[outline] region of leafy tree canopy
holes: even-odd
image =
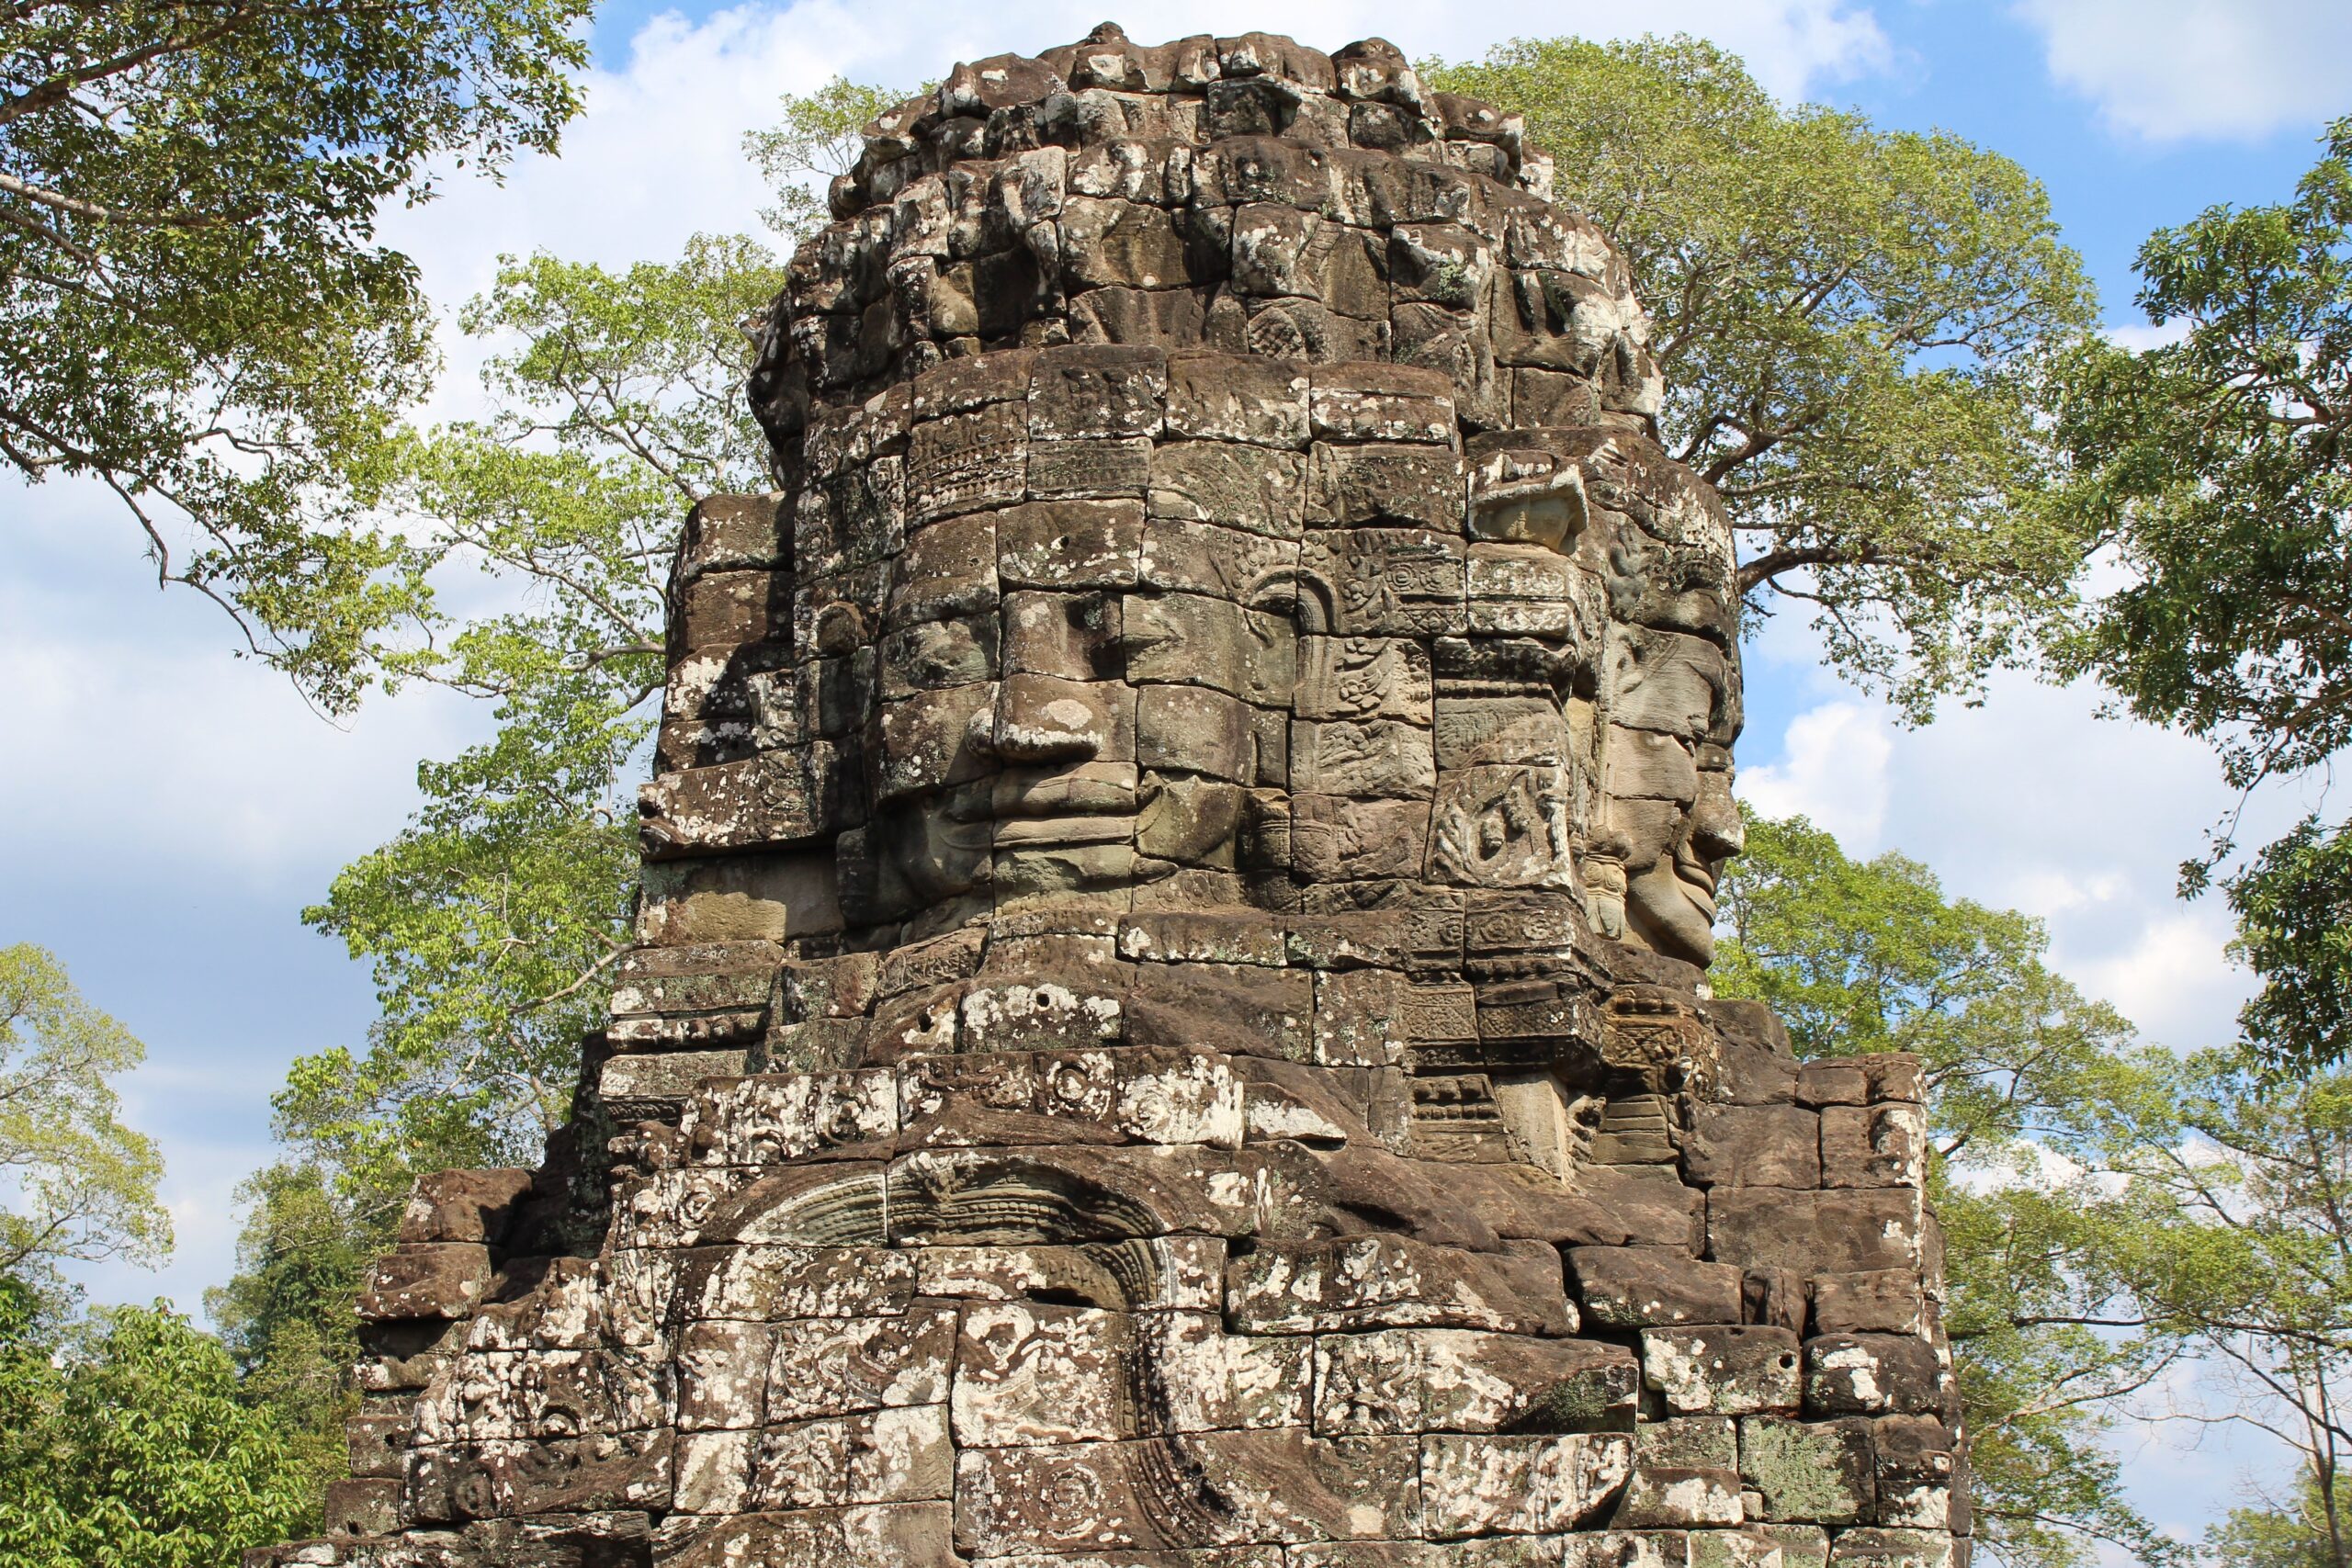
[[[69,473],[103,481],[140,522],[163,580],[194,585],[235,612],[254,646],[330,706],[349,704],[366,681],[369,645],[413,612],[422,590],[391,541],[361,513],[382,477],[380,437],[431,368],[427,314],[412,263],[374,237],[385,203],[428,199],[446,167],[497,171],[520,151],[548,151],[581,100],[571,73],[586,59],[576,28],[594,0],[28,0],[0,11],[0,461],[28,480]],[[194,547],[173,548],[185,519]]]
[[[112,1077],[142,1061],[145,1049],[119,1022],[83,999],[52,953],[22,942],[0,949],[0,1277],[55,1289],[58,1265],[120,1257],[141,1262],[157,1262],[171,1247],[170,1220],[155,1197],[163,1164],[153,1141],[121,1123]]]
[[[226,1284],[207,1292],[205,1307],[238,1371],[240,1398],[271,1415],[287,1440],[291,1462],[302,1472],[303,1513],[287,1526],[289,1538],[318,1534],[322,1527],[319,1506],[324,1485],[348,1473],[345,1422],[360,1405],[350,1374],[360,1355],[356,1303],[368,1266],[393,1243],[395,1214],[364,1208],[340,1195],[322,1164],[276,1163],[253,1176],[239,1190],[247,1214],[237,1247],[237,1271]]]
[[[2154,232],[2140,252],[2141,304],[2154,321],[2179,330],[2179,341],[2136,353],[2102,341],[2086,342],[2064,358],[2052,383],[2056,437],[2069,461],[2064,482],[2041,510],[2111,549],[2125,585],[2092,603],[2056,649],[2061,673],[2096,675],[2138,716],[2210,740],[2234,788],[2328,765],[2352,736],[2352,118],[2332,127],[2321,159],[2289,202],[2252,208],[2213,207],[2185,225]],[[2247,958],[2266,983],[2244,1018],[2248,1035],[2284,1066],[2341,1060],[2352,1040],[2352,849],[2340,820],[2316,814],[2224,879]],[[2225,826],[2205,856],[2184,866],[2184,886],[2195,892],[2235,848]]]
[[[232,1364],[220,1343],[164,1306],[114,1308],[73,1329],[60,1329],[39,1314],[33,1292],[0,1278],[0,1563],[9,1568],[229,1568],[243,1550],[280,1540],[303,1506],[303,1477],[270,1416],[242,1400]]]
[[[1788,600],[1808,604],[1836,665],[1923,718],[1939,694],[1969,691],[1988,668],[2030,651],[2025,636],[2067,604],[2084,543],[2061,519],[2022,504],[2047,474],[2035,419],[2038,355],[2094,322],[2094,297],[2076,254],[2060,241],[2042,187],[2013,162],[1951,135],[1880,130],[1859,114],[1810,106],[1784,109],[1725,51],[1682,37],[1603,44],[1571,39],[1510,41],[1476,62],[1430,66],[1432,83],[1524,112],[1530,139],[1555,157],[1557,198],[1592,217],[1628,257],[1667,382],[1667,446],[1719,487],[1741,533],[1741,584],[1752,609]]]
[[[2113,1130],[2163,1100],[2166,1057],[2141,1050],[2129,1022],[2047,967],[2047,933],[2030,917],[1948,897],[1927,867],[1894,853],[1854,862],[1828,834],[1798,818],[1748,820],[1746,853],[1727,865],[1721,893],[1726,933],[1711,975],[1719,993],[1767,1000],[1782,1018],[1802,1057],[1900,1049],[1920,1055],[1928,1081],[1933,1156],[1929,1188],[1945,1235],[1950,1288],[1947,1320],[1961,1379],[1981,1544],[2011,1568],[2067,1568],[2093,1561],[2096,1542],[2112,1543],[2149,1564],[2183,1561],[2183,1548],[2156,1530],[2127,1500],[2117,1459],[2103,1439],[2122,1404],[2182,1354],[2185,1336],[2147,1314],[2121,1261],[2163,1251],[2189,1227],[2171,1192],[2109,1181]]]

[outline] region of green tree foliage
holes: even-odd
[[[391,1244],[396,1213],[362,1207],[338,1194],[322,1165],[278,1163],[254,1175],[239,1190],[247,1214],[237,1247],[237,1271],[226,1285],[207,1292],[206,1308],[238,1371],[240,1396],[271,1414],[287,1440],[292,1462],[302,1475],[303,1513],[288,1525],[288,1536],[314,1535],[322,1526],[317,1511],[324,1483],[345,1477],[349,1464],[343,1423],[359,1408],[350,1372],[359,1354],[356,1302],[368,1266]]]
[[[2352,1393],[2352,1074],[2339,1071],[2281,1082],[2256,1053],[2234,1049],[2201,1052],[2171,1065],[2159,1093],[2120,1107],[2109,1134],[2112,1167],[2136,1187],[2168,1201],[2194,1223],[2159,1248],[2135,1248],[2118,1260],[2146,1318],[2188,1339],[2224,1378],[2220,1414],[2271,1435],[2296,1457],[2295,1489],[2286,1506],[2236,1513],[2215,1532],[2217,1540],[2274,1554],[2259,1561],[2352,1564],[2352,1416],[2346,1402]]]
[[[120,1023],[83,999],[52,953],[22,942],[0,949],[0,1276],[53,1290],[59,1264],[123,1257],[138,1262],[157,1262],[171,1248],[170,1221],[154,1195],[163,1164],[153,1142],[118,1120],[119,1098],[108,1080],[143,1060],[144,1048]]]
[[[2233,1508],[2225,1520],[2207,1531],[2204,1545],[2208,1557],[2231,1568],[2343,1568],[2346,1559],[2338,1553],[2329,1518],[2352,1518],[2352,1483],[2340,1482],[2333,1511],[2309,1477],[2304,1475],[2290,1498],[2266,1506]]]
[[[2061,672],[2096,674],[2134,715],[2212,742],[2232,786],[2249,790],[2271,776],[2324,767],[2352,741],[2352,118],[2332,127],[2322,157],[2289,202],[2253,208],[2217,207],[2148,239],[2139,254],[2140,303],[2154,321],[2182,330],[2179,341],[2139,353],[2092,341],[2066,357],[2053,383],[2056,433],[2072,467],[2044,511],[2111,547],[2127,583],[2096,602],[2058,649]],[[2314,816],[2224,881],[2248,957],[2267,985],[2244,1019],[2249,1036],[2287,1066],[2335,1062],[2352,1046],[2352,850],[2341,820]],[[2222,829],[2207,856],[2184,867],[2184,886],[2195,891],[2234,848]]]
[[[1430,82],[1524,112],[1530,140],[1555,156],[1558,199],[1590,215],[1627,255],[1667,381],[1666,444],[1720,489],[1742,536],[1741,587],[1754,608],[1790,599],[1809,604],[1833,660],[1848,675],[1885,687],[1913,716],[2032,646],[2020,637],[2067,604],[2083,542],[2052,515],[2024,505],[2047,473],[2035,420],[2038,354],[2093,323],[2094,297],[2076,254],[2060,241],[2041,186],[2013,162],[1951,135],[1880,130],[1857,113],[1777,104],[1732,55],[1688,37],[1602,45],[1571,39],[1511,41],[1474,63],[1431,65]]]
[[[330,706],[349,704],[365,682],[368,647],[412,611],[418,587],[392,540],[359,515],[380,476],[381,435],[431,368],[427,314],[412,263],[374,238],[384,207],[426,199],[449,167],[498,171],[520,150],[548,150],[581,101],[571,72],[586,59],[576,28],[593,0],[28,0],[0,11],[0,460],[25,478],[86,475],[108,486],[143,527],[162,581],[194,585],[235,612],[251,643]],[[182,525],[192,526],[193,548],[173,549]]]
[[[218,1342],[164,1307],[113,1309],[69,1330],[42,1315],[35,1293],[15,1280],[0,1280],[0,1564],[7,1568],[228,1568],[244,1549],[281,1540],[302,1508],[303,1476],[270,1416],[242,1399],[231,1359]]]
[[[777,205],[762,210],[763,220],[776,231],[797,238],[820,229],[830,216],[826,197],[831,180],[851,171],[860,148],[856,131],[904,99],[905,96],[837,76],[808,96],[784,95],[778,125],[746,133],[744,152],[778,195]]]
[[[308,919],[374,966],[382,1014],[365,1053],[336,1048],[300,1060],[278,1103],[282,1133],[350,1179],[350,1197],[396,1202],[413,1171],[454,1164],[531,1163],[569,1105],[581,1033],[600,1021],[612,967],[627,946],[636,863],[632,789],[664,677],[662,637],[666,572],[679,526],[693,502],[717,491],[763,487],[763,447],[739,391],[744,346],[736,324],[782,285],[775,260],[753,241],[695,239],[679,262],[616,271],[540,256],[505,264],[492,290],[464,313],[469,332],[517,345],[489,361],[490,416],[411,435],[399,456],[400,494],[411,513],[432,521],[433,570],[496,595],[492,607],[388,665],[394,678],[433,682],[491,700],[498,728],[491,739],[418,771],[424,804],[401,835],[347,867]]]
[[[1981,1540],[2003,1563],[2053,1568],[2091,1562],[2093,1542],[2110,1542],[2154,1564],[2179,1560],[2182,1549],[2157,1532],[2124,1498],[2118,1462],[2102,1440],[2119,1405],[2181,1354],[2183,1336],[2144,1311],[2125,1262],[2162,1249],[2186,1224],[2169,1191],[2109,1181],[2111,1133],[2162,1096],[2162,1058],[2139,1050],[2129,1022],[2047,967],[2047,933],[2030,917],[1948,897],[1927,867],[1891,852],[1864,863],[1847,858],[1831,836],[1800,818],[1749,820],[1746,854],[1728,865],[1721,893],[1726,932],[1712,976],[1719,993],[1769,1001],[1786,1021],[1800,1056],[1915,1051],[1925,1063],[1933,1149],[1929,1189],[1945,1232],[1951,1292],[1946,1321],[1958,1358]]]

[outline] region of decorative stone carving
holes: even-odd
[[[360,1305],[368,1353],[334,1538],[255,1554],[258,1563],[833,1568],[1393,1568],[1959,1561],[1968,1525],[1915,1066],[1893,1057],[1797,1067],[1768,1011],[1703,999],[1715,870],[1739,842],[1729,771],[1740,715],[1732,534],[1714,495],[1655,445],[1658,383],[1623,261],[1590,224],[1555,207],[1516,118],[1427,87],[1378,39],[1328,55],[1262,33],[1140,48],[1108,26],[1070,48],[978,62],[878,120],[760,328],[752,403],[774,442],[776,493],[704,502],[680,546],[639,924],[568,1127],[538,1172],[456,1174],[424,1185]]]

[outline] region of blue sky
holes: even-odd
[[[1690,30],[1736,49],[1780,96],[1855,106],[1888,126],[1947,130],[2013,156],[2045,182],[2068,240],[2087,257],[2114,329],[2132,327],[2131,258],[2145,232],[2217,201],[2260,202],[2289,193],[2328,116],[2352,110],[2352,6],[2182,0],[1656,0],[1638,6],[1496,0],[1476,6],[1384,6],[1350,0],[1286,4],[905,0],[671,7],[616,0],[598,19],[588,110],[560,159],[520,165],[503,187],[468,186],[390,225],[449,306],[485,284],[499,253],[538,249],[605,263],[666,257],[689,231],[754,229],[761,193],[736,146],[785,90],[808,90],[832,73],[899,84],[939,74],[953,59],[1068,41],[1109,13],[1138,39],[1264,27],[1329,48],[1378,31],[1414,54],[1466,58],[1511,35]],[[87,1282],[101,1300],[168,1294],[191,1309],[232,1267],[234,1184],[268,1156],[268,1097],[296,1053],[364,1041],[373,1005],[367,975],[298,920],[340,865],[397,830],[412,804],[415,761],[449,753],[480,731],[483,716],[455,699],[418,693],[374,705],[342,728],[321,721],[276,677],[231,657],[229,629],[203,601],[156,592],[130,526],[90,492],[55,484],[6,491],[0,539],[0,730],[12,738],[0,790],[15,829],[0,863],[0,942],[32,940],[58,951],[85,991],[148,1042],[150,1063],[125,1085],[129,1118],[164,1141],[181,1248],[161,1275],[102,1268]],[[2245,982],[2224,961],[2220,911],[2171,899],[2173,868],[2227,803],[2204,752],[2182,739],[2094,718],[2095,696],[2004,679],[1983,705],[1912,732],[1819,670],[1811,637],[1786,617],[1764,628],[1751,654],[1742,793],[1767,810],[1805,809],[1860,852],[1897,846],[1938,869],[1954,890],[2047,918],[2063,968],[2168,1043],[2193,1046],[2225,1032]],[[2188,1454],[2159,1441],[2133,1453],[2132,1472],[2161,1519],[2193,1529],[2260,1456],[2224,1445]],[[455,342],[440,412],[469,408],[470,352]],[[2278,821],[2299,804],[2281,796],[2256,814]]]

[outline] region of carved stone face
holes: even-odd
[[[852,926],[921,918],[928,931],[1040,901],[1119,908],[1379,902],[1408,887],[1539,891],[1575,902],[1600,932],[1704,964],[1714,867],[1737,837],[1724,783],[1739,716],[1729,527],[1706,488],[1639,435],[1607,426],[1466,432],[1452,379],[1429,369],[1368,363],[1305,365],[1225,354],[1069,345],[980,356],[919,376],[902,402],[854,409],[809,435],[814,482],[798,508],[793,613],[801,748],[666,778],[653,792],[655,828],[683,843],[707,820],[828,844],[871,886],[842,906]]]
[[[929,907],[985,893],[999,904],[1031,897],[1118,902],[1132,886],[1186,867],[1232,870],[1247,789],[1256,780],[1255,739],[1243,695],[1286,705],[1294,653],[1288,616],[1250,611],[1230,599],[1136,592],[1144,512],[1139,502],[1114,500],[1035,503],[959,519],[923,532],[893,568],[880,641],[878,722],[871,728],[877,848],[914,900]]]

